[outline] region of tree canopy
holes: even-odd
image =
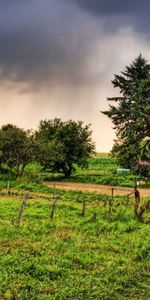
[[[62,171],[66,176],[70,176],[74,169],[74,165],[83,166],[87,165],[87,159],[94,151],[94,144],[92,141],[91,134],[90,125],[83,126],[83,122],[80,121],[76,122],[71,120],[69,121],[63,122],[59,119],[55,119],[53,120],[44,120],[40,122],[39,129],[35,134],[35,139],[37,147],[37,160],[45,169],[49,169],[54,172],[58,172]]]
[[[7,125],[2,126],[0,130],[0,166],[4,165],[8,168],[10,168],[14,172],[16,177],[17,177],[22,175],[25,167],[29,162],[31,162],[33,154],[33,145],[29,130],[28,132],[16,126],[11,124],[7,124]]]
[[[109,104],[109,110],[102,112],[109,117],[114,125],[114,129],[116,130],[116,138],[115,143],[112,150],[119,160],[120,163],[125,166],[129,166],[134,160],[141,159],[144,154],[142,141],[144,137],[150,133],[150,65],[141,54],[129,65],[131,66],[126,66],[124,71],[119,75],[114,75],[115,77],[112,83],[115,88],[119,88],[120,95],[117,97],[108,98],[108,101],[115,102],[115,104]],[[147,148],[149,144],[148,141],[143,145]]]
[[[57,118],[53,120],[46,120],[40,121],[39,127],[37,131],[33,132],[30,130],[27,131],[11,124],[4,125],[0,129],[0,170],[9,170],[17,177],[22,175],[27,164],[36,160],[45,169],[54,172],[63,172],[65,176],[70,176],[76,166],[86,167],[87,163],[87,160],[94,152],[95,145],[92,141],[90,126],[90,124],[84,126],[82,121],[75,122],[71,120],[64,122]]]

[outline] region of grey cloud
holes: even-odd
[[[149,30],[149,1],[140,2],[133,0],[128,1],[96,0],[86,1],[72,0],[0,0],[0,101],[2,106],[0,123],[13,123],[28,128],[35,127],[40,119],[58,117],[65,119],[80,119],[88,123],[93,123],[95,134],[101,152],[107,143],[111,144],[112,136],[107,134],[111,126],[106,119],[99,115],[99,110],[107,110],[105,98],[116,94],[110,83],[114,73],[118,73],[136,57],[140,52],[149,60],[149,39],[139,35],[139,31]],[[17,83],[9,86],[9,89],[2,84],[8,81]],[[31,91],[31,93],[18,94],[18,91]],[[23,90],[21,83],[26,83],[27,87],[23,85]],[[104,127],[106,132],[106,136],[104,140]]]
[[[88,50],[89,46],[86,40],[87,35],[77,37],[80,25],[77,20],[78,16],[74,18],[74,10],[62,0],[52,1],[45,0],[45,1],[36,0],[30,1],[12,1],[8,0],[4,2],[0,1],[0,80],[6,80],[29,83],[36,86],[40,83],[49,84],[55,84],[55,82],[62,82],[69,81],[75,84],[82,81],[87,80],[87,75],[84,71],[85,54]]]
[[[138,0],[125,0],[127,1],[121,0],[72,0],[73,2],[77,4],[82,8],[87,10],[97,15],[113,15],[130,13],[134,14],[140,12],[147,12],[150,8],[150,4],[149,0],[142,0],[144,1]]]
[[[55,77],[55,73],[59,65],[61,69],[61,63],[65,58],[65,54],[62,47],[59,45],[59,41],[51,36],[49,38],[45,37],[42,33],[36,30],[27,30],[19,29],[14,32],[0,34],[0,41],[2,45],[0,52],[0,60],[1,78],[7,78],[11,80],[29,81],[35,79],[37,81],[52,75]]]
[[[140,2],[141,1],[101,0],[38,0],[0,0],[0,80],[26,83],[29,85],[38,87],[42,84],[54,84],[68,83],[74,85],[88,84],[95,80],[100,80],[105,74],[99,74],[96,79],[93,74],[91,75],[89,71],[89,67],[90,54],[94,52],[94,45],[95,40],[99,39],[108,32],[114,33],[119,26],[127,26],[137,22],[136,13],[140,13],[144,6],[147,11],[150,6],[150,2],[146,1]],[[92,13],[91,16],[83,13],[82,8]],[[145,22],[142,26],[148,27],[148,21],[145,17]],[[101,18],[94,18],[95,13]],[[138,21],[139,25],[144,19]]]
[[[67,0],[68,2],[70,1],[84,11],[95,16],[99,18],[103,18],[105,26],[105,30],[112,32],[116,31],[120,26],[132,26],[136,32],[143,33],[150,35],[150,20],[149,16],[150,8],[150,0],[125,0],[127,1],[121,0]]]

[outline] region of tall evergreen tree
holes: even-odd
[[[108,102],[113,101],[116,103],[109,105],[109,110],[102,112],[106,115],[111,119],[114,125],[114,129],[116,130],[116,137],[115,143],[113,148],[113,152],[118,158],[120,163],[125,166],[129,166],[131,162],[135,159],[139,159],[141,156],[141,142],[145,135],[150,134],[150,66],[141,54],[132,62],[131,66],[126,66],[124,71],[120,75],[116,75],[112,83],[115,88],[119,88],[120,93],[119,97],[108,98]]]

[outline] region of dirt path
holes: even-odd
[[[50,187],[53,187],[55,183],[55,187],[59,189],[71,191],[76,191],[91,192],[95,192],[95,193],[111,195],[112,190],[112,186],[94,184],[82,183],[64,182],[57,182],[56,180],[56,182],[46,182],[46,185]],[[115,186],[114,189],[114,195],[127,195],[134,190],[132,189],[134,188],[119,187]],[[139,187],[140,194],[141,192],[141,197],[150,197],[150,188],[144,188],[146,189],[140,188]]]

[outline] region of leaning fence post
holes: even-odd
[[[82,212],[81,214],[84,218],[85,214],[86,202],[86,200],[83,200],[82,203]]]
[[[134,190],[134,195],[135,199],[134,208],[135,215],[138,221],[142,221],[143,214],[145,210],[145,207],[143,206],[139,207],[141,200],[140,193],[135,185]]]
[[[112,186],[111,191],[111,196],[109,200],[109,213],[113,212],[112,211],[113,202],[114,196],[114,189]]]
[[[54,217],[55,208],[56,208],[57,199],[56,198],[53,202],[52,206],[52,210],[50,216],[51,221]]]
[[[56,207],[58,196],[56,194],[56,187],[54,182],[53,191],[53,196],[52,200],[53,200],[52,206],[52,210],[50,216],[51,221],[54,217],[54,214]]]
[[[96,222],[97,216],[96,212],[94,212],[93,217],[93,221]]]
[[[114,188],[112,186],[111,199],[113,202],[114,194]]]
[[[19,227],[21,220],[24,209],[25,209],[28,197],[28,194],[24,196],[23,199],[21,207],[19,213],[16,223]]]

